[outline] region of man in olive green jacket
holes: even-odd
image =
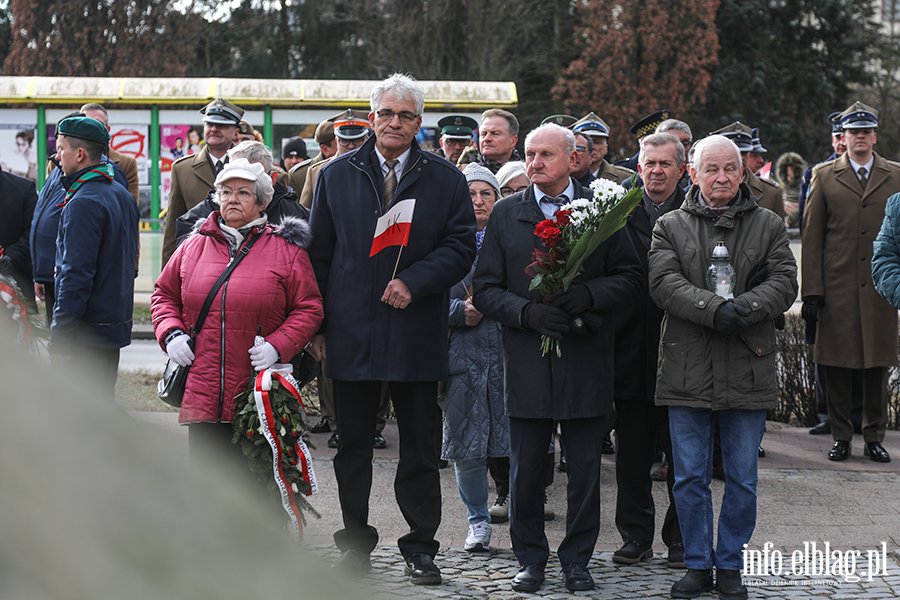
[[[684,540],[687,575],[672,587],[673,598],[691,598],[717,587],[720,597],[747,598],[746,589],[741,582],[742,548],[750,540],[756,521],[757,452],[765,426],[766,410],[777,404],[775,319],[790,307],[798,292],[797,269],[782,219],[773,212],[759,208],[742,177],[743,168],[738,147],[724,136],[713,135],[696,144],[691,173],[693,184],[681,208],[662,216],[655,227],[649,255],[649,291],[654,301],[666,312],[662,324],[655,404],[668,406],[675,473],[673,492]],[[718,420],[725,468],[725,492],[720,514],[717,544],[714,551],[712,499],[710,489],[714,425]],[[714,247],[722,241],[734,271],[730,281],[706,281]],[[715,584],[712,569],[717,568]]]

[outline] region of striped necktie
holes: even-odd
[[[388,168],[388,171],[384,178],[383,197],[383,206],[384,210],[387,210],[393,200],[397,187],[397,178],[394,168],[399,161],[398,159],[385,160],[385,164]]]

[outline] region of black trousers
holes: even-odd
[[[888,367],[875,367],[867,369],[854,369],[826,366],[826,390],[829,418],[833,439],[847,441],[853,438],[852,409],[853,385],[854,375],[861,378],[863,412],[862,431],[865,442],[882,442],[884,439],[888,416],[887,407],[887,395]]]
[[[533,564],[546,565],[549,554],[549,547],[544,528],[543,490],[547,464],[547,451],[554,429],[554,421],[550,419],[527,419],[510,417],[511,468],[510,491],[510,532],[513,549],[520,564]],[[602,447],[603,417],[559,421],[562,436],[565,440],[567,463],[567,499],[566,534],[557,552],[561,564],[589,562],[599,534],[600,512],[600,464]]]
[[[416,553],[436,554],[439,545],[435,538],[441,517],[441,492],[437,450],[434,443],[441,426],[440,410],[437,404],[437,382],[389,382],[390,395],[397,419],[400,441],[400,455],[394,486],[397,503],[410,528],[410,532],[398,539],[398,546],[404,558]],[[382,381],[352,381],[332,380],[340,443],[334,462],[344,527],[334,534],[335,545],[342,551],[352,549],[369,554],[378,542],[378,531],[368,523],[369,501],[372,483],[372,441],[381,395]]]
[[[615,523],[624,542],[632,541],[644,546],[652,545],[654,537],[655,508],[652,493],[651,469],[654,463],[657,443],[661,445],[669,461],[667,484],[669,503],[663,523],[662,538],[667,547],[682,541],[672,489],[674,482],[674,466],[671,459],[672,447],[668,421],[668,409],[664,406],[655,406],[652,402],[616,399],[616,408],[618,415],[616,430],[617,449],[616,462],[617,497]]]
[[[858,369],[852,369],[851,386],[851,406],[850,419],[855,429],[861,429],[863,418],[864,374],[864,370]],[[817,406],[817,413],[828,415],[826,380],[826,371],[827,367],[823,365],[815,364],[815,382]]]

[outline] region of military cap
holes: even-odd
[[[663,109],[644,117],[631,126],[630,132],[639,138],[653,133],[658,125],[671,117],[671,111],[667,109]]]
[[[207,123],[238,126],[244,114],[244,110],[220,97],[215,99],[198,112],[204,115],[202,122]]]
[[[570,128],[578,121],[574,117],[567,115],[553,115],[547,117],[541,121],[541,125],[548,123],[554,123],[562,127]]]
[[[843,131],[839,117],[841,113],[839,111],[831,113],[828,117],[828,121],[831,129],[832,136],[841,136]]]
[[[441,130],[441,136],[450,139],[471,140],[473,137],[473,132],[478,129],[478,122],[474,119],[470,117],[462,115],[451,115],[442,118],[437,123]]]
[[[106,127],[100,122],[91,118],[82,116],[80,117],[69,117],[60,122],[57,129],[57,133],[65,136],[83,139],[104,144],[108,144],[110,140],[110,134]]]
[[[768,152],[761,144],[759,132],[759,128],[752,128],[751,141],[753,148],[751,151],[760,154]]]
[[[594,113],[590,112],[569,127],[574,131],[589,136],[609,138],[609,128],[606,122]]]
[[[858,101],[839,114],[841,126],[843,130],[850,129],[858,129],[877,128],[878,124],[878,111]]]
[[[255,135],[255,130],[251,124],[247,121],[241,120],[238,125],[238,131],[243,134],[248,135]]]
[[[365,136],[369,133],[369,128],[368,113],[352,109],[348,109],[328,119],[333,123],[334,135],[338,138],[349,140],[358,139]]]
[[[328,119],[326,119],[317,126],[314,137],[316,142],[321,145],[329,145],[335,138],[333,122]]]
[[[284,145],[282,149],[282,157],[291,156],[298,156],[304,159],[308,158],[308,154],[305,141],[299,137],[291,137]]]
[[[710,135],[721,135],[728,138],[736,144],[740,152],[749,152],[754,151],[752,139],[753,130],[747,126],[739,122],[735,122],[718,130],[711,132]]]

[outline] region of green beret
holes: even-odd
[[[87,117],[70,117],[60,122],[57,133],[63,135],[87,140],[97,142],[103,144],[108,144],[110,140],[110,136],[109,132],[105,126],[97,120]]]

